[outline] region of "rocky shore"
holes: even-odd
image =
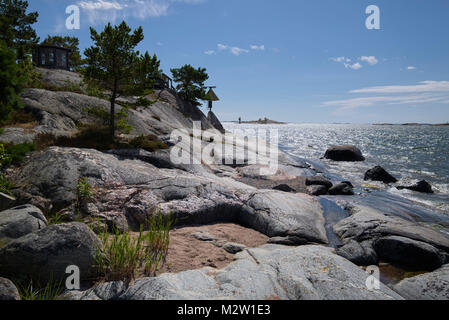
[[[380,192],[362,193],[348,181],[336,180],[308,160],[294,158],[280,150],[277,172],[266,177],[259,172],[268,165],[251,163],[247,160],[257,153],[251,144],[247,149],[242,139],[235,137],[231,144],[235,152],[223,153],[224,140],[194,131],[194,121],[200,122],[203,130],[218,129],[198,108],[185,104],[170,90],[155,92],[159,100],[148,108],[138,106],[129,110],[128,122],[133,126],[129,136],[155,135],[171,148],[152,152],[139,149],[122,149],[103,152],[92,149],[51,146],[29,154],[22,165],[6,169],[7,178],[15,184],[11,192],[15,199],[1,196],[0,229],[0,299],[19,299],[15,283],[24,278],[40,281],[65,280],[67,265],[78,265],[83,286],[80,290],[64,291],[59,298],[73,300],[252,299],[349,299],[447,299],[449,295],[449,217],[429,210],[407,200]],[[101,245],[95,228],[99,224],[111,232],[115,230],[137,232],[149,216],[156,211],[175,220],[168,260],[171,265],[161,266],[155,277],[140,277],[131,281],[100,282],[95,266],[97,249]],[[82,109],[99,105],[107,109],[108,101],[73,92],[28,89],[21,95],[26,109],[36,115],[38,122],[33,128],[6,128],[0,136],[0,141],[15,144],[34,141],[39,135],[70,136],[77,132],[79,123],[95,123]],[[368,288],[366,267],[389,264],[420,275],[398,279],[394,284],[380,284],[378,289]],[[325,157],[338,161],[363,161],[362,152],[352,147],[345,146],[328,150]],[[82,178],[91,187],[92,197],[79,209],[77,185]],[[67,78],[55,71],[44,73],[44,80],[55,86],[65,86]],[[175,147],[192,159],[194,164],[173,163],[171,155]],[[187,270],[189,263],[171,258],[170,252],[189,251],[185,259],[192,259],[191,268]],[[378,177],[388,183],[394,179],[377,167],[367,178]],[[214,163],[202,162],[201,151],[206,146]],[[61,224],[50,223],[56,213],[62,217]],[[67,74],[69,81],[81,81],[75,74]],[[171,136],[176,129],[182,141]]]

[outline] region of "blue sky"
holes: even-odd
[[[222,100],[214,105],[215,111],[221,120],[237,120],[240,115],[246,121],[266,117],[280,121],[325,123],[422,122],[439,123],[449,121],[449,0],[420,1],[416,0],[349,0],[345,1],[325,0],[72,0],[30,0],[30,10],[40,11],[39,21],[35,26],[42,39],[49,35],[71,35],[80,38],[82,51],[91,44],[89,26],[101,30],[107,21],[118,23],[125,19],[130,26],[144,28],[145,38],[138,49],[158,54],[165,72],[185,64],[207,68],[210,78],[207,85],[217,85],[216,93]],[[79,6],[81,14],[81,30],[67,30],[65,8],[73,3]],[[381,30],[368,30],[364,24],[368,16],[365,12],[368,5],[377,5],[380,10]]]

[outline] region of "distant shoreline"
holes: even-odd
[[[434,124],[422,123],[405,123],[401,124],[383,123],[375,123],[372,125],[379,126],[449,126],[449,123]]]

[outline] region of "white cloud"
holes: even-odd
[[[348,63],[344,63],[345,67],[353,70],[358,70],[362,68],[362,65],[358,62],[353,64]]]
[[[115,23],[118,19],[126,19],[127,17],[131,17],[143,20],[147,18],[164,16],[168,15],[169,10],[173,3],[199,4],[206,0],[84,0],[82,1],[78,1],[78,5],[86,14],[90,24],[95,24],[109,22]]]
[[[350,91],[350,93],[367,94],[381,94],[381,96],[372,96],[330,101],[324,102],[322,106],[330,106],[339,107],[338,111],[358,108],[361,107],[370,107],[382,104],[387,105],[425,104],[428,103],[449,103],[449,81],[423,81],[413,85],[400,85],[369,87]]]
[[[212,55],[215,54],[215,51],[213,50],[208,50],[204,52],[204,54],[208,55]]]
[[[403,85],[381,86],[364,88],[350,91],[352,93],[379,93],[383,94],[388,93],[406,93],[429,92],[449,92],[449,81],[422,81],[415,85]]]
[[[263,45],[250,45],[251,50],[260,51],[265,51],[265,46]]]
[[[377,64],[378,63],[378,59],[374,56],[363,56],[359,58],[360,60],[368,63],[369,65],[373,66]]]
[[[218,44],[217,47],[219,51],[228,51],[232,54],[236,56],[238,56],[242,54],[243,53],[247,53],[251,52],[247,49],[245,49],[237,47],[230,46],[222,44]]]
[[[407,69],[408,70],[416,70],[416,67],[412,66],[408,66]]]

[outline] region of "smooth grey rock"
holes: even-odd
[[[316,198],[303,194],[293,194],[276,191],[262,190],[252,195],[244,208],[246,212],[239,216],[243,224],[263,233],[270,237],[293,237],[299,244],[318,243],[327,244],[328,242],[324,225],[323,209],[319,202]]]
[[[328,190],[326,186],[322,185],[312,185],[308,187],[307,186],[307,190],[310,195],[317,196],[326,195],[328,192]]]
[[[387,237],[383,237],[375,241],[374,246],[375,250],[379,253],[379,258],[385,261],[389,261],[393,263],[399,263],[405,266],[414,268],[416,270],[434,270],[442,266],[446,261],[446,257],[444,253],[427,243],[406,238],[397,236],[391,236]]]
[[[228,242],[223,245],[223,249],[229,253],[234,254],[238,253],[242,251],[246,248],[246,246],[241,244]]]
[[[20,297],[18,290],[14,284],[13,282],[8,279],[0,277],[0,301],[2,301],[21,300]]]
[[[200,241],[208,242],[212,242],[217,240],[217,238],[213,236],[206,232],[199,231],[192,234],[192,237]]]
[[[329,148],[326,152],[324,158],[329,159],[336,161],[347,161],[351,162],[364,161],[365,157],[363,156],[361,151],[357,147],[349,145],[346,145],[342,146],[337,146]]]
[[[383,168],[379,166],[377,166],[367,171],[365,174],[364,180],[380,181],[388,184],[389,183],[396,183],[397,179],[394,177]]]
[[[303,246],[295,248],[273,245],[266,245],[256,249],[249,249],[237,254],[235,262],[223,269],[217,270],[210,268],[184,272],[177,274],[164,274],[155,278],[144,278],[138,280],[119,298],[125,300],[260,300],[270,299],[293,300],[360,300],[401,299],[403,298],[383,284],[380,290],[369,291],[366,285],[368,275],[359,267],[333,253],[332,249],[321,246]]]
[[[57,69],[35,68],[35,71],[41,75],[41,81],[49,85],[59,87],[67,87],[67,85],[77,84],[81,84],[82,80],[82,76],[79,73],[71,72],[67,70]]]
[[[359,205],[354,205],[351,216],[341,221],[334,226],[334,230],[341,240],[345,243],[351,240],[361,243],[365,241],[370,241],[374,245],[379,239],[388,238],[385,240],[381,240],[374,248],[378,256],[388,260],[385,262],[393,262],[410,266],[411,260],[416,259],[421,252],[434,252],[430,255],[437,256],[446,256],[449,251],[449,237],[442,233],[427,226],[410,221],[398,216],[388,215],[376,209]],[[408,256],[401,253],[401,246],[409,246],[411,251],[416,252],[416,256]],[[393,247],[388,246],[389,242],[397,244]],[[401,237],[391,239],[390,236]],[[419,261],[416,261],[416,265],[419,266]],[[433,251],[432,246],[438,253]]]
[[[16,239],[31,233],[47,227],[48,223],[45,217],[41,211],[37,208],[31,205],[23,205],[4,211],[0,212],[0,239],[4,238],[11,239]]]
[[[224,134],[226,131],[223,127],[221,123],[215,114],[211,111],[210,111],[207,116],[207,118],[212,125],[213,125],[215,129],[219,130],[220,132]]]
[[[98,273],[94,265],[97,251],[101,246],[101,242],[96,236],[85,224],[79,223],[66,224],[52,225],[12,241],[4,247],[0,249],[0,273],[14,279],[31,279],[42,282],[51,281],[65,281],[67,275],[65,272],[67,267],[71,265],[75,265],[79,267],[80,271],[81,280],[87,280]]]
[[[343,257],[357,265],[363,266],[378,265],[378,259],[377,255],[375,251],[372,247],[372,243],[367,243],[365,242],[359,243],[353,240],[351,240],[336,250],[337,254]]]
[[[0,211],[6,210],[11,208],[13,207],[16,200],[13,196],[6,194],[0,192]]]
[[[413,300],[449,300],[449,264],[447,264],[435,271],[403,280],[395,285],[393,289],[406,299]]]
[[[61,295],[59,299],[66,300],[75,300],[77,301],[82,300],[95,301],[102,300],[107,301],[116,300],[124,293],[126,289],[126,285],[121,281],[115,281],[111,282],[101,283],[88,290],[84,291],[68,291]]]
[[[332,182],[325,178],[320,176],[316,176],[314,177],[308,177],[305,182],[307,186],[325,186],[327,189],[332,188],[333,185]]]
[[[350,185],[346,183],[342,183],[338,184],[329,189],[328,191],[330,195],[345,195],[349,196],[350,195],[354,195],[353,187]]]
[[[293,192],[297,191],[286,184],[282,184],[277,186],[276,186],[271,189],[276,190],[284,192]]]
[[[133,230],[138,231],[140,227],[152,213],[158,210],[165,215],[170,215],[181,225],[192,225],[228,222],[238,223],[252,228],[271,237],[278,236],[295,236],[303,243],[327,243],[324,227],[323,210],[317,199],[303,194],[290,194],[272,190],[259,190],[226,177],[219,177],[210,173],[194,174],[179,169],[161,169],[140,160],[132,160],[115,155],[102,153],[94,150],[52,147],[44,151],[34,153],[28,162],[14,175],[14,180],[23,187],[23,192],[34,196],[48,198],[51,202],[54,209],[59,210],[67,208],[76,200],[76,186],[80,178],[87,177],[88,182],[95,191],[92,201],[96,209],[92,212],[93,218],[97,217],[106,222],[111,230],[116,227],[122,230]]]

